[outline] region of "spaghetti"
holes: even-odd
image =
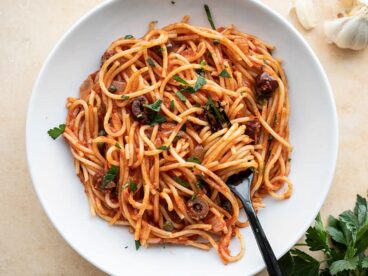
[[[272,46],[251,35],[240,32],[233,26],[215,30],[188,24],[188,16],[181,21],[157,30],[152,22],[147,33],[140,39],[129,36],[114,41],[103,55],[100,69],[85,80],[80,89],[80,98],[67,98],[68,112],[64,137],[69,144],[74,160],[76,172],[83,184],[89,200],[92,213],[115,225],[126,225],[134,234],[134,240],[143,246],[151,244],[183,244],[207,250],[215,248],[224,263],[238,261],[244,254],[244,244],[238,228],[247,227],[247,222],[239,221],[240,203],[226,185],[227,179],[241,172],[254,174],[251,193],[255,209],[264,207],[263,199],[267,194],[276,199],[287,199],[291,195],[292,185],[288,178],[290,167],[289,155],[292,148],[289,142],[289,107],[286,77],[279,61],[271,56]],[[230,254],[229,245],[232,237],[237,237],[241,243],[240,251],[235,255]]]

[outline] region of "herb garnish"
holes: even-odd
[[[169,146],[163,145],[164,146],[157,147],[157,149],[162,150],[168,150],[169,148]]]
[[[190,186],[190,184],[186,181],[179,177],[174,177],[174,180],[181,185],[187,188],[191,187]]]
[[[170,103],[170,107],[169,105],[171,111],[172,110],[174,109],[174,100],[171,100]]]
[[[220,40],[216,39],[214,39],[213,42],[214,45],[219,45],[220,44]]]
[[[117,149],[122,149],[121,145],[117,142],[115,143],[115,147],[119,148]]]
[[[194,86],[194,91],[196,92],[203,87],[206,83],[206,79],[202,76],[198,76],[197,80]]]
[[[56,139],[61,135],[62,135],[65,130],[66,125],[64,124],[60,124],[59,127],[55,127],[51,129],[47,130],[49,131],[47,132],[50,137],[55,140]]]
[[[117,91],[117,89],[114,85],[110,85],[110,87],[108,89],[109,92],[113,93]]]
[[[122,95],[121,98],[121,99],[126,100],[130,98],[130,97],[126,95]]]
[[[220,72],[219,76],[222,77],[227,78],[231,78],[230,74],[224,69]]]
[[[162,105],[162,100],[158,99],[160,100],[158,100],[151,104],[145,104],[144,107],[145,107],[152,110],[156,112],[159,112],[160,111],[161,103]]]
[[[131,39],[135,37],[132,35],[125,35],[124,39]]]
[[[159,124],[163,123],[167,121],[166,117],[159,113],[154,112],[149,115],[150,121],[150,125],[153,126],[157,124]]]
[[[230,127],[231,123],[225,111],[222,107],[220,102],[216,102],[218,103],[218,107],[216,106],[211,97],[209,97],[208,101],[205,106],[204,108],[206,117],[211,127],[212,131],[216,132],[222,128],[224,123],[226,123]]]
[[[117,166],[112,165],[111,167],[106,173],[100,185],[100,188],[104,189],[110,182],[114,180],[117,175],[119,170]]]
[[[140,240],[135,240],[135,245],[137,251],[141,246]]]
[[[149,59],[148,57],[147,62],[151,67],[155,67],[155,65],[154,61],[150,58]]]
[[[186,102],[187,99],[181,92],[177,91],[176,94],[181,101]]]
[[[132,180],[130,180],[126,182],[122,187],[122,189],[126,189],[125,188],[129,187],[132,192],[135,192],[137,189],[137,184]]]
[[[206,3],[204,6],[205,11],[207,15],[208,20],[213,30],[216,30],[212,17],[209,7]]]
[[[179,86],[179,89],[183,92],[188,92],[192,93],[196,92],[200,89],[206,84],[206,80],[203,76],[199,75],[194,86],[195,87],[191,87],[188,82],[177,75],[175,75],[174,74],[173,79],[180,83],[184,84],[186,86]]]
[[[189,83],[185,80],[180,77],[181,76],[175,75],[173,77],[174,80],[185,85],[189,86]]]
[[[345,211],[336,218],[330,216],[328,220],[328,226],[326,229],[321,220],[320,215],[317,216],[314,226],[307,229],[305,244],[298,244],[308,246],[310,251],[322,251],[325,257],[324,261],[319,261],[306,253],[298,249],[292,249],[280,259],[279,263],[284,275],[364,275],[368,268],[368,257],[364,253],[368,248],[368,204],[366,199],[358,195],[356,200],[356,204],[354,210]]]
[[[201,164],[201,162],[198,158],[193,156],[194,157],[189,157],[187,160],[187,162],[191,162],[199,164]]]

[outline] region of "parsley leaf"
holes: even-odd
[[[151,104],[145,104],[144,106],[147,108],[152,110],[156,112],[159,112],[161,107],[162,101],[163,100],[158,99],[160,100],[158,100]]]
[[[198,76],[197,80],[194,86],[194,91],[196,92],[203,87],[206,83],[206,79],[202,76]]]
[[[356,269],[358,265],[359,258],[357,255],[356,257],[349,259],[345,260],[339,260],[332,263],[330,267],[330,271],[331,275],[335,275],[340,272],[347,270],[354,270]]]
[[[294,265],[295,263],[293,274],[291,275],[293,275],[313,276],[318,275],[319,267],[320,265],[318,261],[304,252],[300,250],[296,249],[292,249],[294,250],[291,250],[291,253],[294,257]]]
[[[130,97],[126,95],[122,95],[121,98],[122,99],[126,100],[130,98]]]
[[[196,157],[189,157],[187,160],[187,162],[191,162],[199,164],[201,164],[201,161]]]
[[[176,94],[181,101],[186,102],[187,99],[181,92],[177,91]]]
[[[157,124],[159,124],[163,123],[167,121],[166,117],[159,113],[153,113],[149,115],[150,119],[150,125],[153,126]]]
[[[56,139],[61,135],[62,135],[65,130],[66,125],[64,124],[60,124],[59,127],[55,127],[51,129],[47,130],[49,131],[47,132],[50,137],[55,140]]]
[[[139,249],[141,246],[140,240],[135,240],[135,244],[136,250],[140,250]]]
[[[155,65],[154,61],[150,58],[149,59],[148,57],[147,62],[151,67],[155,67]]]
[[[108,170],[103,179],[100,185],[100,188],[104,189],[109,183],[115,179],[117,175],[119,170],[117,166],[112,165],[110,169]]]
[[[329,248],[328,241],[328,237],[327,233],[324,228],[320,217],[320,214],[318,214],[315,225],[314,227],[310,227],[307,231],[306,236],[306,242],[309,247],[310,250],[313,251],[324,250],[328,250]]]
[[[362,259],[361,263],[361,267],[363,268],[367,268],[368,270],[368,256],[366,256]]]
[[[328,233],[334,241],[344,245],[347,245],[347,243],[345,239],[344,234],[339,230],[333,227],[329,226],[327,229]]]
[[[364,255],[368,247],[368,205],[366,199],[358,195],[356,201],[355,207],[353,211],[349,210],[342,212],[337,219],[329,215],[327,231],[324,227],[319,214],[317,217],[314,225],[309,228],[306,235],[306,242],[310,250],[315,251],[321,250],[324,254],[325,258],[323,261],[319,262],[304,252],[297,249],[292,250],[280,260],[280,265],[284,263],[283,267],[292,267],[292,271],[283,274],[288,275],[318,275],[322,276],[333,275],[345,276],[350,275],[366,275],[360,272],[365,272],[368,267],[368,257]],[[320,264],[327,262],[322,269],[319,268]]]
[[[219,75],[221,77],[227,78],[231,78],[230,74],[226,71],[228,70],[226,70],[225,69],[221,71]]]
[[[205,3],[204,7],[208,20],[213,30],[216,30],[212,17],[208,4],[207,6]]]
[[[157,147],[157,149],[164,150],[168,150],[169,148],[169,146],[163,145],[164,146]]]
[[[177,75],[174,75],[173,78],[174,80],[185,85],[189,86],[189,83],[188,82]]]
[[[135,37],[132,35],[125,35],[124,39],[131,39]]]
[[[174,177],[174,180],[181,185],[187,188],[191,187],[190,186],[190,184],[186,181],[179,177]]]
[[[126,189],[128,186],[133,193],[137,190],[137,184],[132,180],[130,180],[126,182],[122,187],[122,189]]]
[[[117,142],[115,143],[115,147],[119,148],[117,149],[122,149],[121,145]]]
[[[170,103],[170,107],[169,105],[171,111],[172,110],[174,109],[174,100],[171,100]]]

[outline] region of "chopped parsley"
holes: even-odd
[[[213,42],[214,45],[219,45],[220,44],[220,40],[216,39],[214,39]]]
[[[136,250],[140,250],[139,249],[141,246],[140,240],[135,240],[135,244]]]
[[[119,148],[117,149],[122,149],[121,145],[117,142],[115,143],[115,147]]]
[[[208,20],[213,30],[216,30],[212,17],[211,12],[208,5],[206,4],[205,3],[204,7]]]
[[[167,121],[166,117],[159,113],[153,113],[149,115],[150,119],[150,125],[153,126],[157,124],[159,124],[163,123]]]
[[[169,146],[163,145],[164,146],[157,147],[157,149],[162,150],[168,150],[169,148]]]
[[[229,74],[225,69],[221,71],[219,75],[221,77],[227,78],[231,78],[230,74]]]
[[[50,137],[55,140],[56,139],[61,135],[62,135],[65,130],[66,125],[64,124],[60,124],[59,127],[55,127],[51,129],[47,130],[49,131],[47,132]]]
[[[181,76],[175,75],[173,77],[174,80],[185,85],[189,86],[189,83],[185,80],[180,77]]]
[[[206,83],[206,79],[202,76],[198,76],[197,80],[194,86],[194,91],[196,92],[202,88]]]
[[[156,112],[159,112],[161,107],[162,101],[163,100],[158,99],[160,100],[158,100],[151,104],[145,104],[144,106],[147,108],[152,110]]]
[[[121,99],[126,100],[130,98],[130,97],[126,95],[122,95],[121,98]]]
[[[274,137],[270,134],[269,133],[268,140],[269,141],[273,141],[274,139]]]
[[[174,177],[174,180],[179,184],[187,188],[191,187],[190,186],[190,184],[186,181],[179,177]]]
[[[111,167],[106,173],[100,185],[100,188],[104,189],[109,183],[115,179],[117,175],[119,170],[117,166],[112,165]]]
[[[150,57],[149,59],[148,57],[147,62],[151,67],[155,67],[155,63]]]
[[[187,162],[191,162],[199,164],[201,164],[201,160],[200,162],[199,158],[192,156],[194,157],[189,157],[187,160]]]
[[[108,89],[109,92],[113,93],[117,91],[117,89],[114,85],[110,85],[110,87]]]
[[[174,100],[171,100],[170,103],[170,107],[169,105],[171,111],[172,110],[174,109]]]
[[[125,35],[124,39],[130,39],[135,38],[133,37],[135,36],[131,35],[127,34],[129,35]]]
[[[187,99],[181,92],[177,91],[176,94],[181,101],[186,102]]]
[[[130,180],[126,182],[122,187],[124,189],[128,187],[129,187],[132,192],[135,192],[137,189],[137,184],[132,180]]]

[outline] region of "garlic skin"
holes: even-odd
[[[341,0],[339,1],[344,8],[348,10],[346,11],[350,11],[354,8],[358,6],[367,5],[368,5],[368,0]]]
[[[313,28],[317,25],[317,20],[315,8],[313,2],[313,0],[292,0],[293,5],[292,9],[296,9],[295,10],[298,20],[303,27],[307,30],[309,30]]]
[[[330,42],[335,43],[338,47],[347,49],[358,50],[362,50],[368,46],[368,6],[362,6],[355,10],[351,16],[343,17],[338,19],[325,22],[324,26],[324,30],[326,35]]]

